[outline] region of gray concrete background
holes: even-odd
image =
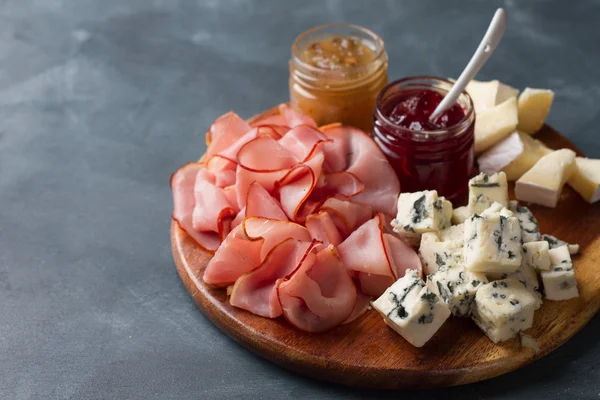
[[[481,79],[497,78],[516,86],[551,87],[557,94],[549,122],[591,156],[600,157],[600,112],[598,1],[318,1],[0,0],[0,399],[155,399],[238,398],[356,399],[361,398],[591,399],[600,396],[598,316],[575,338],[549,356],[517,372],[470,386],[418,393],[395,393],[351,389],[303,378],[256,357],[219,332],[195,307],[177,277],[169,249],[171,197],[167,179],[179,166],[204,152],[204,132],[213,119],[232,108],[246,118],[287,98],[289,46],[297,34],[314,25],[342,20],[368,26],[384,36],[390,56],[391,78],[415,74],[457,76],[477,44],[497,5],[505,4],[511,20],[503,42],[480,75]]]

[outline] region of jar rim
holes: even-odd
[[[356,73],[367,69],[381,58],[385,53],[384,41],[380,36],[370,29],[358,25],[347,23],[331,23],[317,26],[305,31],[296,37],[291,46],[291,52],[292,62],[297,66],[309,72],[317,74],[326,74],[330,76],[339,76],[340,78],[347,79],[345,75],[350,72]],[[313,66],[301,60],[298,54],[301,50],[299,45],[301,41],[310,35],[322,31],[326,31],[333,28],[349,28],[366,35],[372,42],[374,46],[374,56],[373,60],[363,65],[335,70],[329,70]]]
[[[462,131],[467,128],[471,124],[475,114],[473,102],[471,96],[465,91],[459,95],[459,99],[462,95],[466,98],[467,109],[462,108],[465,112],[464,117],[457,123],[444,129],[432,130],[417,130],[401,126],[390,120],[382,111],[382,107],[383,98],[389,90],[400,85],[410,84],[412,82],[435,82],[445,84],[451,87],[455,83],[447,79],[431,76],[423,75],[421,76],[412,76],[403,78],[389,83],[382,89],[377,97],[374,113],[376,118],[384,123],[418,138],[432,138],[429,136],[439,137],[447,135],[451,132],[456,131]],[[445,96],[450,90],[439,87],[436,87],[432,84],[422,83],[420,86],[416,84],[415,88],[420,87],[424,89],[430,89],[443,92]]]

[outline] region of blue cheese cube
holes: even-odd
[[[465,220],[470,216],[468,208],[466,206],[462,206],[457,208],[453,209],[451,221],[452,224],[456,224],[456,225],[464,223]]]
[[[436,190],[411,193],[403,193],[399,195],[397,206],[398,209],[396,218],[392,222],[394,231],[402,233],[412,233],[421,234],[427,232],[437,232],[450,226],[452,214],[452,204],[443,197],[439,197]]]
[[[513,217],[514,213],[505,207],[505,206],[498,202],[493,202],[492,205],[481,213],[481,216],[488,216],[492,215],[497,214],[507,217]]]
[[[389,326],[415,347],[421,347],[435,334],[450,315],[450,311],[447,305],[434,293],[427,288],[416,270],[407,270],[405,276],[397,281],[382,294],[372,305],[383,317],[385,322]]]
[[[468,215],[479,214],[491,206],[494,202],[498,202],[504,206],[508,206],[508,193],[506,176],[504,172],[500,172],[495,174],[489,175],[482,173],[472,178],[469,183]]]
[[[488,282],[485,274],[467,270],[460,264],[452,266],[445,266],[439,269],[434,273],[428,276],[427,283],[431,290],[437,294],[450,308],[452,314],[461,317],[468,317],[471,313],[471,307],[477,291],[481,285]]]
[[[516,271],[521,264],[522,257],[521,252],[521,229],[517,218],[504,216],[499,213],[487,215],[474,215],[465,222],[465,231],[464,238],[465,242],[464,257],[466,267],[471,271],[484,272],[510,273]]]
[[[532,292],[536,299],[535,310],[539,309],[542,303],[542,292],[538,277],[538,274],[535,268],[523,261],[521,265],[514,273],[491,273],[487,274],[487,278],[492,281],[513,278],[518,279],[526,288]]]
[[[502,280],[495,281],[482,285],[477,292],[472,311],[472,319],[495,344],[513,338],[520,332],[532,327],[536,300],[535,296],[516,278],[510,278]]]
[[[443,230],[438,234],[431,232],[422,233],[419,249],[419,253],[423,266],[424,271],[426,275],[436,272],[439,268],[453,264],[462,263],[463,259],[464,233],[464,225],[460,224]]]
[[[563,246],[567,246],[570,255],[574,255],[578,253],[579,251],[579,247],[581,247],[577,244],[568,244],[568,243],[553,236],[552,235],[544,234],[541,240],[548,242],[549,246],[550,249],[554,249]]]
[[[546,271],[550,269],[551,263],[549,253],[549,246],[548,242],[544,241],[531,241],[533,242],[524,243],[522,255],[523,259],[523,263],[532,267],[539,271]]]
[[[522,242],[524,243],[540,241],[541,240],[541,236],[539,228],[538,223],[532,212],[525,206],[520,206],[517,201],[509,201],[509,208],[515,215],[519,220],[521,226],[522,234]]]
[[[568,248],[568,246],[563,246],[549,250],[551,266],[549,271],[542,271],[540,275],[542,279],[545,294],[547,299],[557,301],[570,299],[579,296],[576,278]]]

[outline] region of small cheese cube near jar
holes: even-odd
[[[521,331],[528,329],[532,326],[534,313],[537,301],[534,294],[528,290],[516,277],[495,281],[482,285],[477,292],[472,311],[472,319],[492,341],[496,343],[514,338]]]
[[[479,214],[490,207],[494,202],[498,202],[504,206],[508,206],[508,192],[506,176],[503,171],[495,174],[489,175],[482,173],[472,178],[469,182],[469,192],[468,211],[469,215],[475,214]]]
[[[580,194],[587,202],[592,203],[600,201],[600,159],[592,159],[577,157],[576,162],[577,169],[573,176],[568,180],[568,184]]]
[[[437,294],[450,308],[451,312],[454,316],[467,317],[471,315],[471,307],[477,291],[481,285],[487,283],[487,277],[482,273],[469,271],[460,264],[455,266],[446,266],[439,269],[428,277],[427,284],[433,292]]]
[[[372,305],[383,317],[385,322],[389,326],[415,347],[422,347],[439,329],[451,314],[448,306],[434,293],[430,290],[420,278],[416,270],[407,270],[405,276],[397,281],[382,294]]]
[[[439,268],[446,267],[453,265],[462,264],[463,260],[464,226],[460,225],[452,228],[458,229],[447,229],[442,231],[439,235],[433,232],[427,232],[422,234],[419,249],[419,255],[422,262],[424,273],[428,275],[435,273]]]
[[[456,225],[464,223],[464,222],[470,215],[467,207],[466,206],[463,206],[453,209],[451,221],[452,224]]]
[[[475,126],[475,137],[474,148],[475,154],[480,154],[504,139],[517,128],[518,122],[518,110],[516,97],[512,97],[502,103],[490,109],[478,113]]]
[[[522,237],[522,242],[524,243],[533,242],[541,240],[541,236],[537,220],[533,214],[528,208],[524,206],[520,206],[517,201],[509,201],[509,208],[515,215],[518,218],[521,225]]]
[[[398,209],[396,218],[392,222],[395,231],[421,234],[427,232],[437,232],[450,226],[452,214],[452,204],[443,197],[439,197],[436,190],[411,193],[401,193],[398,199]]]
[[[518,129],[529,134],[533,134],[540,130],[543,125],[550,110],[554,96],[554,92],[550,90],[544,89],[525,88],[525,89],[518,98]]]
[[[525,150],[524,143],[516,130],[507,137],[486,151],[477,158],[477,161],[480,171],[487,174],[497,173],[519,158]]]
[[[550,270],[551,265],[549,253],[549,246],[548,242],[544,241],[537,241],[533,242],[523,243],[523,253],[522,255],[524,264],[534,267],[537,271],[546,271]]]
[[[545,293],[547,299],[557,301],[570,299],[579,296],[576,278],[568,248],[567,246],[563,246],[549,250],[551,266],[549,271],[541,271],[541,276]]]

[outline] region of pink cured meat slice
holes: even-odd
[[[369,308],[372,297],[366,295],[359,290],[357,290],[357,297],[355,305],[353,310],[349,317],[341,324],[346,324],[354,321],[364,314]]]
[[[352,173],[342,171],[321,175],[321,176],[310,198],[325,200],[330,197],[340,195],[346,198],[350,198],[359,194],[364,190],[364,184]]]
[[[305,125],[301,125],[291,129],[278,141],[281,146],[286,149],[289,153],[294,155],[297,160],[304,161],[308,159],[315,149],[318,144],[326,141],[329,139],[324,134],[317,129]]]
[[[342,242],[342,237],[328,213],[324,212],[310,215],[306,218],[305,225],[313,239],[323,243],[317,246],[316,250],[319,251],[330,245],[337,246]]]
[[[228,148],[252,128],[249,124],[231,111],[218,118],[210,127],[207,137],[208,147],[205,155],[206,159],[210,159],[214,155],[218,154],[222,151]]]
[[[224,188],[235,184],[236,167],[236,163],[230,160],[217,155],[213,157],[208,161],[206,166],[207,170],[211,172],[214,176],[214,183],[217,187]]]
[[[392,234],[384,233],[383,237],[386,253],[387,254],[396,279],[400,279],[404,276],[407,269],[416,269],[422,276],[422,266],[420,258],[415,250],[402,240]]]
[[[203,168],[201,164],[197,163],[188,163],[179,169],[176,173],[172,175],[170,184],[172,189],[174,206],[172,217],[185,232],[204,249],[210,252],[214,252],[219,247],[220,239],[218,233],[214,232],[198,232],[194,230],[192,216],[194,208],[196,204],[194,193],[194,188],[198,172]]]
[[[328,167],[334,172],[342,170],[352,173],[364,184],[363,192],[354,197],[353,201],[370,204],[374,211],[380,211],[392,215],[396,215],[397,200],[400,190],[400,185],[395,173],[386,158],[372,138],[359,129],[348,126],[334,124],[321,129],[333,142],[325,142],[324,149]],[[344,154],[346,159],[341,159]]]
[[[250,141],[243,146],[237,154],[237,160],[239,165],[249,170],[261,172],[270,172],[288,169],[297,164],[299,160],[276,140],[269,136],[260,136]]]
[[[260,266],[237,279],[231,293],[230,302],[233,306],[247,310],[257,315],[269,318],[275,318],[283,314],[277,294],[277,280],[287,277],[297,269],[311,250],[312,246],[311,242],[300,242],[290,238],[280,243],[269,252]]]
[[[334,197],[330,197],[321,205],[320,210],[328,212],[342,236],[345,238],[349,235],[356,229],[367,221],[372,218],[372,210],[370,206],[371,205],[354,203],[348,200],[341,199]]]
[[[278,244],[289,238],[305,242],[310,242],[311,238],[307,229],[301,225],[288,221],[275,220],[257,217],[248,217],[241,222],[246,236],[252,240],[264,238],[264,243],[261,249],[261,260],[263,260],[270,251]]]
[[[241,209],[233,220],[231,226],[233,228],[239,226],[246,217],[246,207],[245,207]]]
[[[278,288],[278,293],[284,316],[291,324],[300,329],[309,332],[322,332],[333,328],[341,324],[352,312],[356,303],[357,295],[356,288],[348,272],[337,255],[333,246],[329,246],[316,254],[309,254],[299,268],[287,279],[282,280]]]
[[[223,230],[222,223],[224,219],[234,217],[235,211],[229,202],[226,195],[222,189],[214,185],[214,178],[207,169],[201,168],[197,174],[194,190],[194,194],[196,202],[193,212],[193,228],[197,231],[212,231],[220,233],[222,236]]]
[[[278,171],[268,172],[260,172],[248,170],[240,165],[238,165],[236,171],[236,191],[238,206],[241,208],[245,207],[247,198],[248,190],[250,186],[255,181],[268,191],[267,192],[272,193],[275,187],[275,183],[283,178],[289,171],[286,169]]]
[[[286,125],[292,128],[301,125],[307,125],[316,129],[317,125],[313,119],[305,114],[302,113],[295,110],[287,104],[280,104],[279,107],[279,112],[286,122],[285,126]]]
[[[246,236],[241,226],[237,226],[231,232],[223,241],[208,264],[204,272],[203,279],[206,283],[217,286],[226,286],[234,283],[239,277],[256,268],[261,264],[260,253],[264,240],[263,239],[249,240]]]
[[[288,127],[269,125],[264,125],[262,126],[254,127],[239,138],[231,145],[218,153],[219,156],[235,162],[237,159],[237,155],[241,148],[252,140],[262,136],[268,136],[277,139],[281,138],[289,129]]]
[[[246,204],[245,215],[248,217],[261,217],[278,220],[288,220],[278,201],[273,198],[262,186],[255,182],[250,185]]]

